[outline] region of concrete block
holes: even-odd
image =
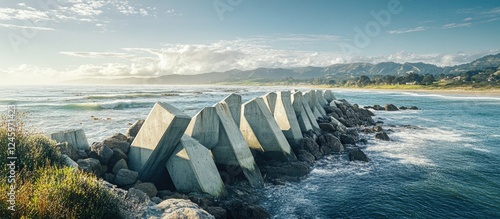
[[[313,100],[313,98],[315,99],[312,93],[313,93],[312,91],[308,91],[304,93],[303,97],[303,101],[309,106],[312,113],[314,117],[314,120],[319,117],[323,117],[317,108],[317,107],[315,103],[316,101]]]
[[[172,180],[177,190],[185,192],[200,192],[207,193],[214,196],[220,196],[225,194],[226,192],[224,185],[217,168],[212,158],[211,158],[209,150],[194,139],[187,135],[183,135],[172,154],[168,159],[165,165]]]
[[[274,119],[269,109],[262,98],[255,98],[250,100],[242,105],[242,112],[240,129],[249,147],[264,153],[264,155],[268,155],[283,160],[297,160],[292,150],[283,133]]]
[[[205,107],[192,118],[190,123],[187,128],[185,133],[190,136],[197,140],[209,149],[211,149],[216,146],[219,141],[219,128],[220,122],[215,107]]]
[[[274,115],[275,107],[276,106],[277,94],[273,92],[267,94],[262,97],[266,105],[270,111],[272,115]]]
[[[316,90],[316,94],[317,100],[321,107],[324,109],[324,107],[328,105],[328,103],[324,97],[324,91],[322,90]]]
[[[313,114],[315,113],[311,110],[316,108],[314,106],[314,108],[309,105],[310,93],[307,93],[307,92],[303,94],[303,102],[304,111],[309,119],[310,122],[314,130],[320,130],[319,124],[317,122],[317,118],[320,117],[319,113],[316,109],[317,114]]]
[[[215,104],[216,111],[220,120],[219,140],[218,145],[214,148],[212,150],[216,163],[222,164],[239,166],[252,187],[260,188],[264,186],[264,181],[250,149],[238,127],[232,118],[231,111],[227,105],[223,103]]]
[[[302,133],[291,101],[291,91],[277,91],[277,97],[274,115],[274,117],[279,127],[284,134],[290,145],[294,146],[297,145],[302,138]]]
[[[298,91],[292,94],[292,105],[294,109],[296,117],[302,132],[306,132],[312,129],[314,129],[313,128],[305,110],[304,107],[302,100],[302,92]]]
[[[241,112],[242,98],[241,96],[233,93],[220,102],[226,105],[227,105],[236,124],[239,128],[240,122]]]
[[[128,154],[129,158],[129,169],[139,172],[139,179],[144,182],[158,182],[158,178],[166,171],[165,164],[176,147],[190,122],[191,118],[178,109],[166,103],[157,102],[146,119],[143,125],[132,143]]]
[[[314,90],[312,90],[311,93],[311,99],[313,103],[317,109],[321,116],[325,116],[327,115],[325,109],[324,111],[324,107],[320,102],[320,95],[322,99],[322,94],[318,93]]]
[[[332,102],[333,100],[337,100],[336,99],[332,91],[330,90],[325,90],[323,94],[323,96],[328,103]]]
[[[54,140],[59,143],[62,142],[67,142],[75,146],[80,150],[89,150],[89,144],[86,137],[84,130],[80,129],[76,129],[78,130],[68,130],[51,134],[50,138]]]

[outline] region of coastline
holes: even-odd
[[[476,89],[478,90],[470,89],[401,89],[399,88],[395,89],[373,88],[344,88],[336,87],[316,86],[307,86],[305,87],[316,88],[328,89],[337,90],[341,90],[364,91],[374,91],[397,92],[402,92],[421,93],[434,94],[438,94],[442,95],[443,94],[456,96],[455,95],[473,96],[488,97],[500,97],[500,89],[492,89],[484,90]]]

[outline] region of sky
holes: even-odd
[[[308,0],[134,0],[37,0],[25,1],[1,0],[0,5],[0,84],[45,84],[80,78],[151,77],[172,74],[194,74],[235,69],[248,70],[262,67],[287,68],[310,66],[325,66],[342,63],[363,62],[376,63],[389,61],[401,63],[408,62],[423,62],[445,67],[469,62],[486,55],[500,53],[500,1],[486,0],[467,1],[447,0],[434,1],[428,0]]]

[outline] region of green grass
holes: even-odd
[[[24,116],[19,113],[16,131],[8,132],[8,125],[4,114],[0,123],[0,170],[3,180],[0,181],[0,216],[8,218],[84,218],[120,218],[118,214],[118,207],[119,199],[102,185],[95,176],[75,169],[63,166],[60,153],[56,147],[56,143],[48,138],[25,127],[22,121]],[[7,159],[8,143],[12,140],[16,145],[16,179],[14,183],[10,183],[6,180],[8,175]],[[10,191],[12,185],[15,185],[15,211],[8,210],[10,204],[6,194]],[[8,139],[10,133],[15,133],[15,139]]]

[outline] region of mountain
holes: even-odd
[[[259,68],[251,70],[239,70],[235,69],[223,72],[213,72],[195,75],[168,75],[152,78],[133,78],[111,79],[84,79],[69,81],[69,83],[92,84],[192,84],[205,84],[221,82],[231,82],[249,80],[277,81],[291,78],[296,79],[308,79],[330,77],[355,77],[363,75],[371,76],[376,75],[403,75],[411,72],[421,74],[453,74],[476,70],[482,70],[488,68],[500,66],[500,53],[486,56],[469,63],[447,67],[440,67],[432,64],[428,64],[420,62],[416,63],[406,63],[384,62],[376,64],[362,63],[336,64],[324,67],[300,67],[288,69],[282,68]]]

